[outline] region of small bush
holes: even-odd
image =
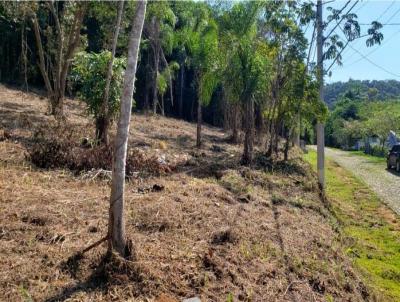
[[[66,168],[77,173],[94,169],[112,170],[112,148],[104,145],[100,146],[84,143],[79,135],[79,131],[74,131],[74,127],[70,125],[56,125],[52,127],[43,128],[36,131],[34,135],[34,142],[29,151],[28,159],[39,168],[51,169],[58,168]],[[144,151],[137,149],[129,149],[126,162],[126,176],[132,176],[139,172],[143,175],[158,175],[167,173],[171,171],[170,167],[165,161],[154,156],[147,156]]]
[[[88,112],[96,118],[100,117],[103,113],[101,109],[103,104],[103,99],[106,82],[106,78],[109,61],[111,60],[111,52],[107,51],[103,51],[100,53],[91,53],[81,52],[77,53],[72,63],[70,79],[77,89],[79,98],[87,104],[88,108]],[[124,69],[126,64],[126,58],[114,58],[113,65],[113,70],[110,87],[108,102],[109,116],[113,119],[117,114],[120,107],[120,100],[123,82]]]
[[[388,149],[387,148],[383,148],[383,151],[382,148],[379,146],[373,146],[370,150],[370,154],[374,156],[381,157],[385,157],[388,151]]]

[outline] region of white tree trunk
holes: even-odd
[[[112,181],[109,216],[109,249],[115,249],[121,256],[126,256],[125,248],[126,242],[124,212],[124,198],[125,170],[130,119],[131,117],[132,101],[134,89],[134,80],[137,67],[138,55],[145,14],[146,10],[146,0],[140,0],[136,2],[136,8],[135,15],[132,21],[132,28],[129,39],[127,69],[126,67],[121,103],[120,114],[118,122],[117,133],[115,141],[113,161]]]

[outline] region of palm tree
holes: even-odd
[[[223,62],[224,76],[222,81],[224,90],[229,94],[231,101],[241,103],[244,114],[245,138],[242,159],[242,163],[249,164],[253,161],[254,122],[254,104],[257,100],[260,92],[265,90],[266,86],[262,87],[266,77],[268,56],[266,52],[265,44],[257,36],[257,20],[260,9],[260,3],[256,2],[237,3],[220,18],[221,34],[221,48],[220,53],[224,54]]]
[[[188,41],[188,47],[191,63],[196,68],[195,73],[195,83],[197,87],[197,128],[196,145],[199,149],[201,145],[202,107],[208,105],[211,99],[218,82],[218,77],[217,73],[218,69],[218,29],[216,23],[210,14],[209,8],[200,2],[197,7],[196,18],[194,29],[190,34]]]

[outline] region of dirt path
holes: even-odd
[[[376,162],[366,157],[356,155],[349,152],[329,148],[325,148],[327,158],[328,156],[343,167],[351,171],[356,176],[362,180],[384,201],[398,214],[400,214],[400,174],[399,174],[392,170],[386,170],[386,162]],[[312,148],[317,149],[314,146]]]

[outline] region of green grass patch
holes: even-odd
[[[326,193],[332,204],[332,210],[341,226],[343,242],[345,251],[365,278],[365,282],[373,289],[379,301],[400,301],[400,217],[387,208],[371,190],[361,181],[331,160],[327,158],[326,165]],[[316,151],[310,151],[304,157],[316,170]]]
[[[386,164],[386,157],[380,157],[367,154],[366,154],[362,151],[349,151],[348,154],[352,156],[355,156],[362,157],[368,160],[368,162],[372,163],[385,164]]]

